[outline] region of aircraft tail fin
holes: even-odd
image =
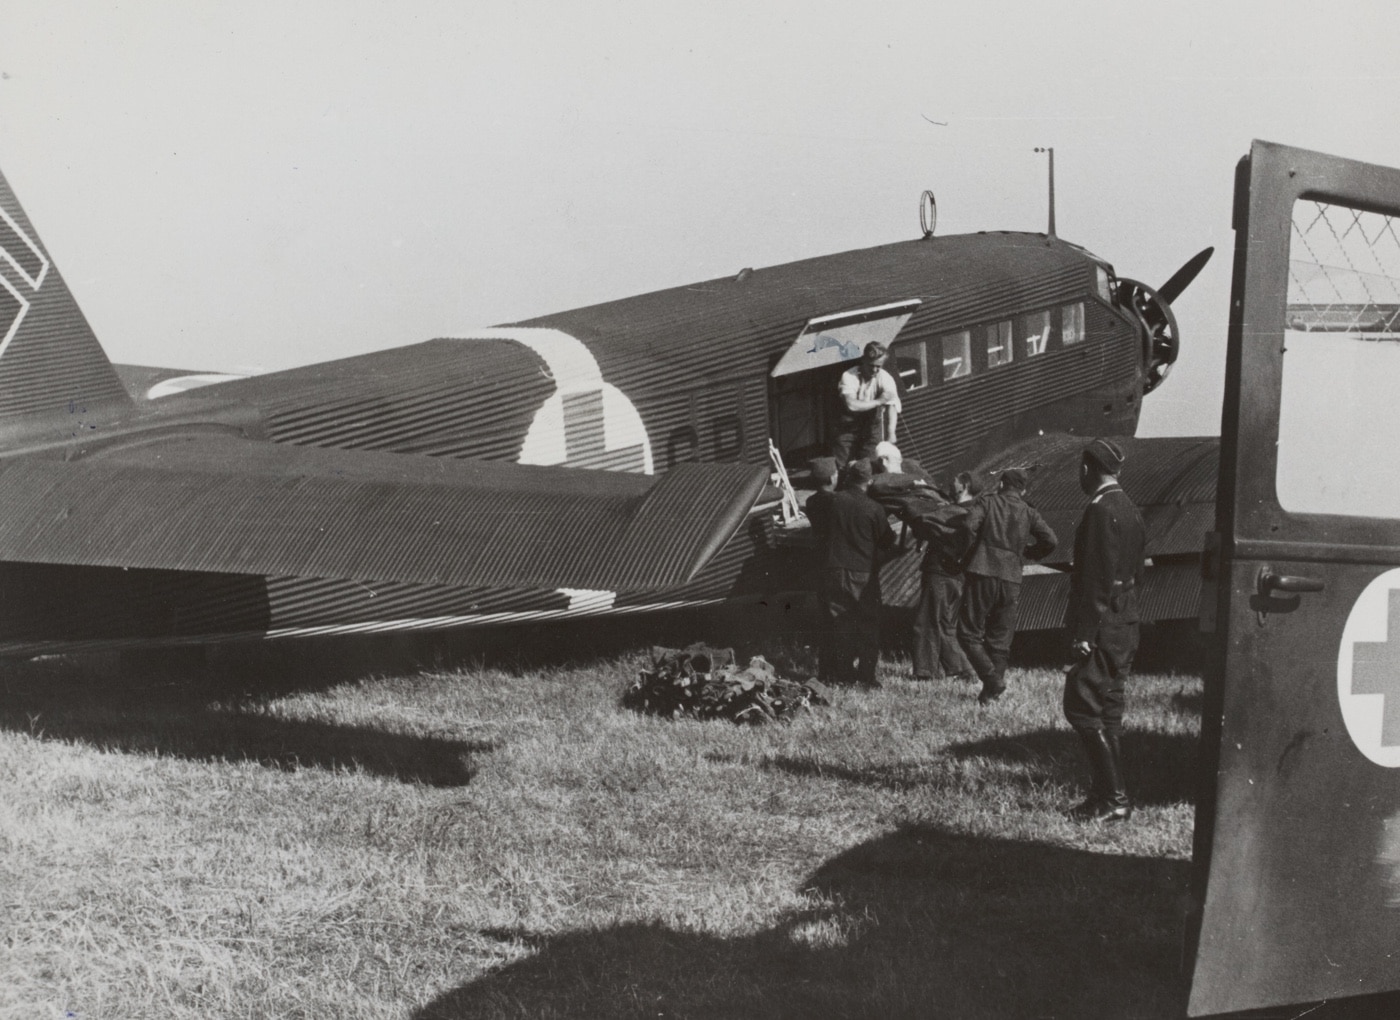
[[[129,406],[132,401],[5,178],[0,174],[0,425],[23,416],[62,413],[94,415],[100,406]]]

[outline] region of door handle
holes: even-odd
[[[1280,574],[1263,567],[1258,576],[1258,590],[1261,595],[1268,596],[1275,592],[1294,594],[1322,592],[1325,587],[1325,582],[1319,578]]]

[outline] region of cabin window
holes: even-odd
[[[972,373],[970,331],[966,330],[941,338],[943,377],[945,381],[968,376]]]
[[[895,373],[902,388],[908,392],[925,388],[928,384],[927,351],[925,342],[920,341],[912,344],[900,344],[892,349]]]
[[[1029,313],[1021,318],[1022,347],[1025,357],[1032,357],[1046,353],[1051,329],[1051,317],[1048,311]]]
[[[988,368],[992,368],[1012,362],[1013,353],[1011,321],[1004,321],[986,326],[986,347]]]
[[[1085,338],[1084,319],[1084,303],[1076,303],[1062,307],[1062,342],[1066,345],[1079,343]]]

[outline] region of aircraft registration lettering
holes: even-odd
[[[1337,677],[1339,702],[1348,733],[1358,750],[1372,762],[1390,768],[1400,767],[1400,571],[1399,567],[1382,573],[1367,585],[1352,608],[1343,632],[1338,657]]]

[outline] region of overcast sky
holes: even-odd
[[[777,263],[915,237],[920,190],[937,192],[940,234],[989,229],[1044,230],[1046,211],[1044,146],[1055,146],[1059,233],[1110,260],[1120,274],[1158,285],[1202,246],[1216,245],[1217,257],[1177,304],[1184,348],[1173,378],[1145,402],[1143,435],[1218,432],[1232,237],[1229,224],[1233,165],[1256,137],[1400,166],[1400,75],[1389,52],[1400,35],[1400,5],[1391,0],[1155,2],[664,3],[463,2],[91,3],[8,0],[0,27],[0,164],[114,361],[209,370],[277,369],[401,344]]]

